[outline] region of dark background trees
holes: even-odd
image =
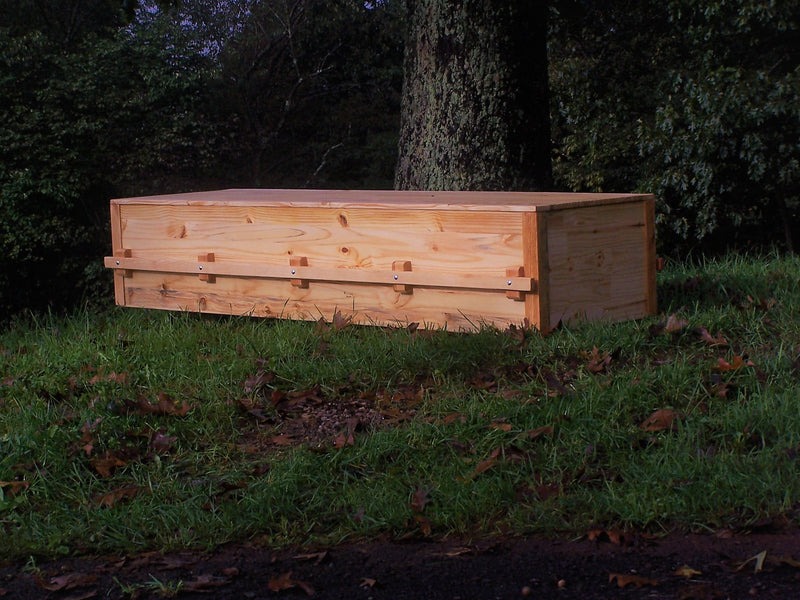
[[[233,3],[214,0],[0,0],[0,308],[7,311],[109,296],[100,258],[108,251],[107,200],[112,197],[227,187],[392,187],[397,156],[406,23],[404,0],[241,0]],[[661,253],[670,254],[777,243],[788,249],[795,243],[800,177],[800,71],[797,3],[789,0],[688,1],[647,2],[643,0],[551,0],[548,41],[553,187],[577,191],[652,191],[658,196],[658,230]],[[497,47],[513,54],[531,53],[543,36],[520,18]],[[464,43],[484,46],[496,43],[469,36]],[[497,100],[498,90],[485,88],[486,101]]]

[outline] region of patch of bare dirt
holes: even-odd
[[[698,600],[714,599],[795,598],[800,590],[800,534],[792,527],[775,532],[735,535],[724,531],[716,535],[675,534],[660,539],[618,538],[605,532],[579,540],[513,539],[508,538],[473,542],[462,540],[396,543],[380,541],[311,549],[277,550],[251,545],[230,545],[211,554],[191,553],[152,553],[130,556],[67,559],[38,564],[36,572],[20,563],[0,565],[0,597],[26,599],[155,598],[284,599],[312,598],[331,599],[507,599],[540,598],[577,599],[624,598]]]

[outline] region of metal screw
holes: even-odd
[[[294,269],[292,269],[291,272],[292,275],[296,274],[296,270]]]
[[[399,278],[400,277],[396,274],[393,275],[394,280],[398,280]]]
[[[508,280],[507,283],[508,286],[511,286],[512,285],[512,281],[510,280]]]
[[[116,260],[116,265],[120,265],[120,261],[118,260]]]
[[[203,266],[201,264],[199,267],[199,270],[203,270]]]

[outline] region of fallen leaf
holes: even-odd
[[[29,489],[30,485],[29,481],[0,481],[0,489],[2,490],[2,494],[7,496],[11,498],[15,496],[21,492]]]
[[[493,422],[490,424],[490,428],[501,431],[505,432],[509,432],[514,428],[510,423],[498,422]]]
[[[497,447],[499,448],[494,449],[488,458],[478,463],[475,469],[471,475],[471,478],[474,478],[484,472],[493,467],[497,463],[498,457],[501,451],[501,447]]]
[[[413,515],[413,520],[419,528],[423,535],[426,537],[430,536],[432,530],[432,526],[430,520],[422,515]]]
[[[418,488],[415,492],[412,499],[410,505],[413,511],[418,513],[422,513],[425,507],[430,501],[428,495],[429,491],[424,488]]]
[[[295,555],[293,558],[297,560],[314,560],[314,565],[318,565],[327,557],[328,551],[321,551],[321,552],[301,554]]]
[[[177,437],[167,435],[161,431],[157,431],[153,436],[150,442],[150,446],[157,454],[164,454],[170,451],[173,444],[177,441]]]
[[[126,466],[128,463],[117,456],[111,451],[107,451],[102,455],[91,459],[90,463],[95,469],[101,477],[108,478],[112,477],[112,470],[116,467]]]
[[[167,393],[161,392],[157,396],[157,403],[152,403],[144,397],[140,396],[135,403],[132,403],[132,408],[142,415],[153,414],[159,416],[184,416],[191,410],[191,406],[183,400],[174,400]]]
[[[646,586],[658,586],[659,582],[656,580],[650,579],[636,575],[612,573],[609,576],[609,584],[615,580],[616,580],[618,587],[623,588],[632,585],[637,588],[640,588]]]
[[[587,532],[587,540],[594,542],[600,542],[607,541],[613,544],[624,548],[631,546],[634,539],[623,532],[616,530],[595,529]]]
[[[542,369],[541,373],[547,385],[553,392],[561,394],[567,394],[569,391],[549,369]]]
[[[715,368],[720,371],[734,371],[746,367],[754,367],[755,365],[752,361],[748,360],[746,361],[740,356],[737,355],[733,357],[731,363],[722,358],[718,358],[718,364]]]
[[[335,331],[339,331],[350,325],[352,321],[353,317],[349,316],[346,317],[338,310],[334,312],[332,324]]]
[[[456,412],[448,414],[444,418],[444,424],[448,425],[453,423],[457,421],[462,424],[467,423],[467,416],[462,413]]]
[[[525,435],[528,439],[532,440],[545,435],[549,436],[553,434],[553,426],[547,425],[548,426],[543,426],[533,430],[526,431]]]
[[[269,589],[274,592],[277,592],[290,589],[297,587],[301,588],[308,596],[313,596],[315,593],[313,588],[310,584],[300,581],[292,579],[292,571],[285,573],[276,578],[270,578],[268,585]]]
[[[270,383],[275,379],[276,375],[274,372],[269,372],[259,369],[254,375],[245,380],[244,385],[245,392],[251,393]]]
[[[788,566],[795,568],[800,568],[800,561],[797,560],[790,556],[782,555],[782,556],[775,558],[770,559],[779,565],[783,565]]]
[[[562,492],[562,486],[558,483],[552,483],[548,484],[544,484],[536,485],[534,489],[536,493],[541,500],[546,500],[551,497],[560,495]]]
[[[672,409],[660,409],[651,414],[640,426],[644,431],[653,432],[675,429],[675,422],[680,419],[679,413]]]
[[[74,572],[51,578],[47,582],[38,572],[34,576],[34,580],[39,587],[51,592],[60,592],[91,585],[97,580],[97,575]]]
[[[755,562],[754,569],[754,573],[759,573],[763,568],[764,563],[767,556],[766,550],[748,559],[742,563],[737,567],[735,571],[738,572],[742,571],[750,562]]]
[[[93,376],[89,381],[90,386],[99,383],[108,382],[117,383],[121,385],[126,385],[128,382],[128,375],[125,373],[120,373],[112,372],[106,375],[103,368],[101,367],[97,375]]]
[[[144,488],[137,486],[125,486],[104,494],[95,496],[95,503],[100,507],[112,508],[117,503],[123,500],[131,499],[138,495]]]
[[[702,340],[711,346],[723,347],[727,347],[729,344],[727,340],[723,337],[721,333],[718,333],[717,337],[712,337],[705,327],[701,327],[697,330]]]
[[[359,587],[372,589],[375,585],[376,584],[376,580],[371,578],[367,578],[365,577],[361,579],[359,583]]]
[[[702,572],[699,571],[692,568],[687,565],[684,565],[675,571],[674,574],[681,577],[690,578],[698,575],[702,575]]]
[[[608,351],[601,354],[598,348],[594,346],[591,352],[582,351],[581,353],[585,358],[590,359],[586,366],[587,370],[593,373],[598,373],[604,371],[610,363],[612,359],[611,355]]]
[[[676,333],[683,330],[688,326],[688,322],[685,320],[680,318],[675,314],[671,314],[667,319],[666,323],[664,327],[664,332],[669,333]]]
[[[197,576],[194,580],[189,581],[185,581],[181,587],[181,591],[205,593],[219,587],[227,585],[230,583],[230,579],[226,577],[218,577],[206,574]]]

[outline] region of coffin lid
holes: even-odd
[[[381,190],[312,190],[290,189],[230,189],[224,190],[161,195],[111,200],[112,204],[144,205],[149,204],[184,206],[220,205],[237,206],[263,206],[346,209],[357,208],[374,209],[455,210],[485,212],[542,212],[569,208],[634,202],[653,197],[648,194],[582,193],[554,192],[407,191]]]

